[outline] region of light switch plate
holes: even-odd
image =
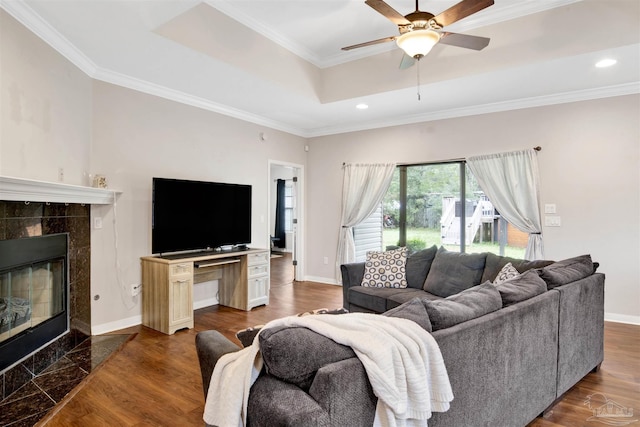
[[[545,204],[544,211],[547,214],[555,214],[556,212],[556,204]]]
[[[561,217],[559,216],[545,216],[545,226],[552,227],[560,227],[561,225]]]

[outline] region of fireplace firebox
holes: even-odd
[[[41,236],[0,241],[0,371],[1,371],[69,331],[68,296],[68,233]]]

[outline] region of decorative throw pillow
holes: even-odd
[[[496,285],[501,297],[502,301],[504,307],[526,300],[543,293],[547,291],[547,286],[544,280],[538,275],[538,270],[535,269],[529,270],[515,277]]]
[[[445,298],[458,293],[473,286],[480,284],[480,280],[485,266],[486,253],[479,253],[471,254],[448,251],[442,246],[438,250],[429,272],[425,281],[423,289],[431,294]]]
[[[494,286],[500,284],[508,280],[519,276],[520,274],[516,268],[509,262],[504,266],[498,274],[493,282]]]
[[[474,319],[502,308],[502,302],[500,294],[496,286],[489,281],[481,285],[475,286],[452,296],[442,299],[434,301],[423,299],[422,301],[425,306],[433,331],[450,327],[463,322]]]
[[[510,262],[521,274],[528,270],[538,268],[544,267],[553,263],[555,261],[547,260],[536,260],[532,261],[509,257],[501,256],[491,253],[487,253],[485,267],[480,283],[484,283],[487,281],[493,281],[504,265]]]
[[[395,250],[383,252],[369,251],[366,256],[365,271],[361,286],[369,287],[390,288],[407,288],[406,273],[407,248],[403,247]]]
[[[247,329],[240,330],[236,332],[236,336],[241,343],[243,347],[251,346],[255,337],[264,326],[265,325],[256,325],[256,326],[245,328]]]
[[[413,321],[419,325],[428,332],[432,332],[432,326],[426,308],[420,298],[416,297],[394,308],[383,313],[381,316],[405,318]]]
[[[539,275],[546,282],[548,290],[550,289],[576,281],[592,275],[595,271],[591,256],[587,254],[563,260],[549,265],[539,270]]]
[[[353,350],[309,329],[302,327],[277,326],[265,328],[258,336],[262,356],[267,372],[271,375],[287,382],[293,383],[307,392],[317,371],[328,364],[355,357]]]

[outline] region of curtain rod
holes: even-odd
[[[451,163],[462,162],[467,160],[464,158],[459,158],[457,159],[451,159],[445,160],[426,163],[423,164],[434,164]],[[542,150],[542,146],[536,146],[532,149],[538,152]],[[398,163],[398,166],[402,166],[419,165],[417,164],[408,164]],[[343,168],[346,164],[346,162],[343,162],[342,164]]]

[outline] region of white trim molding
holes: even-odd
[[[140,315],[131,317],[98,325],[93,325],[91,328],[91,335],[99,335],[123,329],[130,327],[137,326],[142,324],[142,316]]]
[[[640,325],[640,316],[630,315],[626,315],[614,313],[609,313],[605,312],[604,316],[604,320],[611,322],[622,323],[636,325]]]
[[[38,202],[71,203],[91,204],[106,205],[113,204],[116,198],[122,192],[114,190],[81,186],[59,183],[4,176],[0,176],[0,200],[13,201]]]

